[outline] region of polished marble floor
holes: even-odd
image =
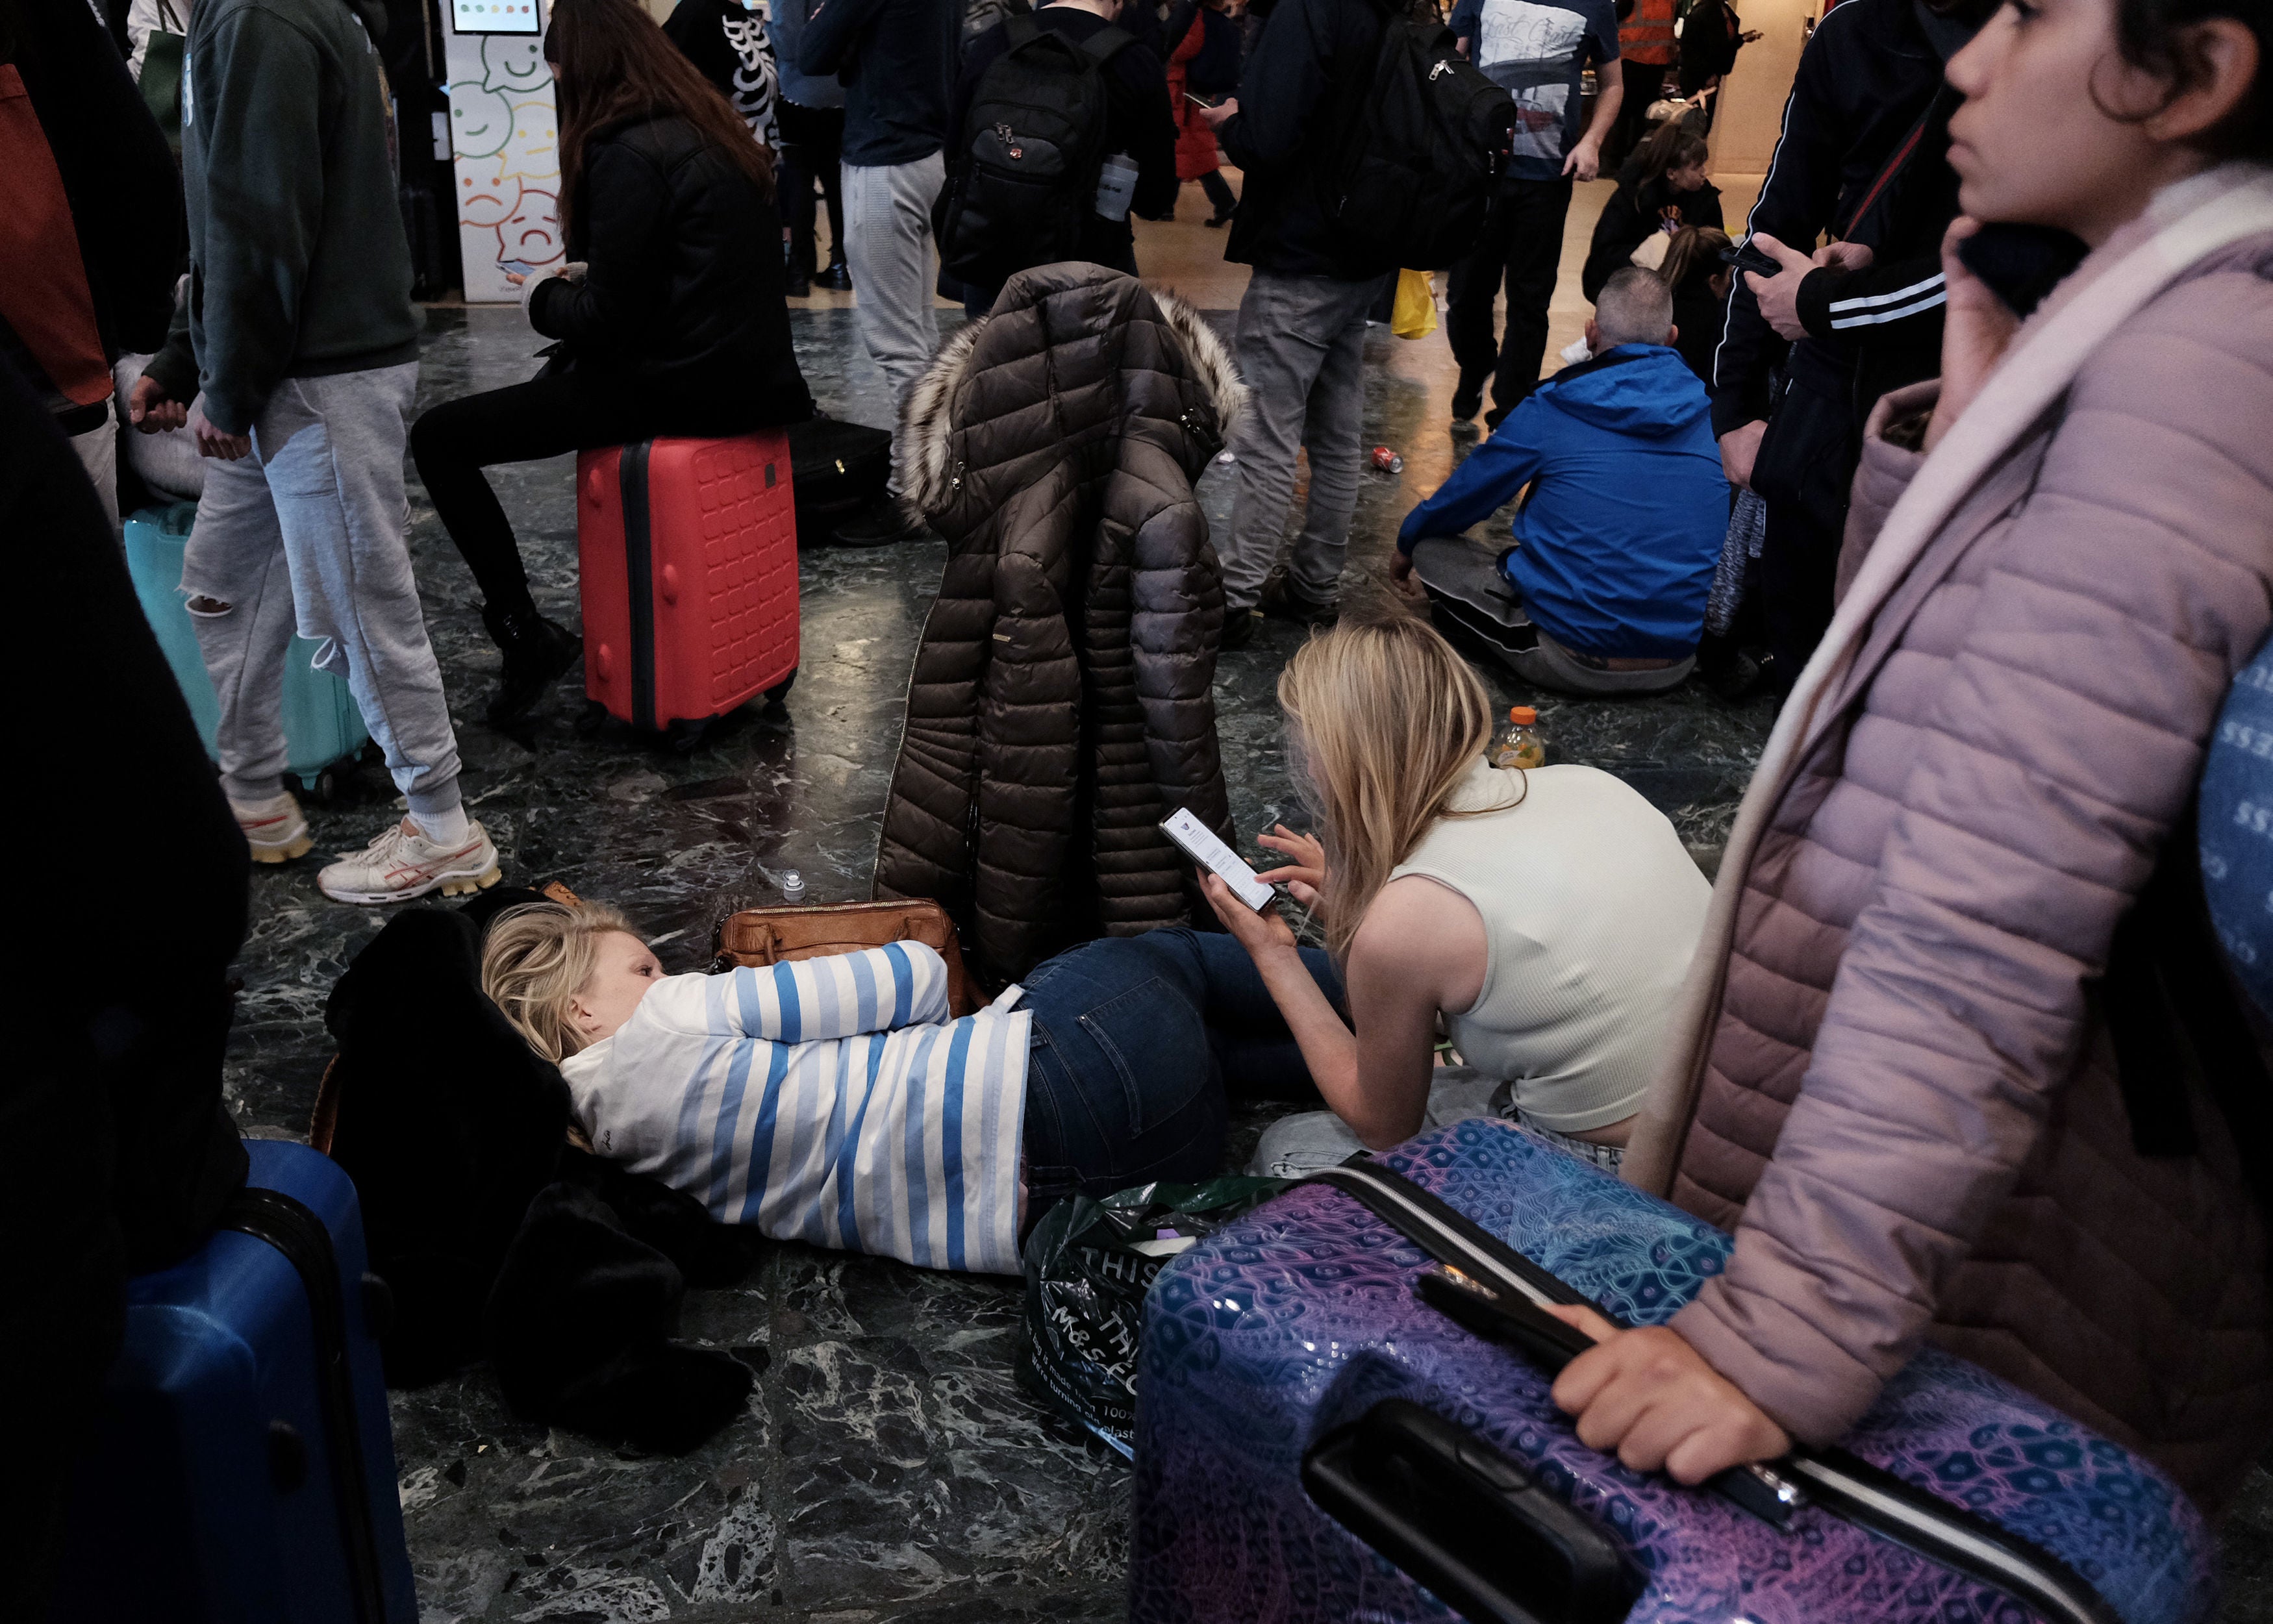
[[[1046,1419],[1011,1380],[1019,1298],[1015,1284],[773,1245],[738,1288],[690,1294],[683,1334],[737,1353],[760,1377],[745,1415],[686,1458],[636,1457],[514,1419],[484,1369],[394,1399],[401,1489],[424,1620],[964,1621],[1117,1619],[1121,1612],[1127,1471],[1118,1460]],[[804,666],[784,711],[738,715],[686,757],[611,732],[578,734],[574,681],[530,724],[500,733],[478,720],[497,659],[478,624],[476,590],[413,478],[413,552],[461,736],[469,797],[519,883],[555,879],[624,907],[675,971],[703,963],[716,920],[739,907],[776,900],[784,872],[799,871],[814,902],[865,898],[912,647],[945,557],[937,542],[870,552],[809,551],[802,560]],[[302,1136],[328,1047],[321,1016],[332,982],[386,916],[326,902],[309,862],[258,873],[228,1092],[247,1133]],[[1654,701],[1540,701],[1558,758],[1601,764],[1636,782],[1709,862],[1773,716],[1766,700],[1729,707],[1687,687]],[[1367,343],[1366,440],[1401,450],[1402,475],[1366,475],[1345,589],[1379,579],[1398,520],[1452,466],[1443,335],[1408,344],[1377,328]],[[1216,691],[1235,818],[1249,834],[1290,804],[1272,686],[1298,634],[1273,622],[1249,649],[1224,657]],[[528,377],[536,344],[511,310],[430,311],[421,404]],[[577,619],[571,460],[499,470],[497,485],[520,533],[541,605],[572,625]],[[859,348],[848,300],[823,296],[792,310],[794,334],[815,396],[836,415],[888,423],[881,381]],[[1141,251],[1229,333],[1242,275],[1215,261],[1222,236],[1190,223],[1157,229]],[[367,770],[335,805],[310,809],[320,851],[357,845],[395,813],[385,776]],[[2256,1493],[2236,1516],[2235,1600],[2273,1598],[2273,1493]],[[1214,466],[1199,491],[1219,535],[1228,520],[1232,469]],[[1583,195],[1571,228],[1579,247],[1600,198]],[[1227,1161],[1242,1159],[1263,1119],[1241,1121]],[[1564,301],[1557,307],[1557,347],[1584,318]],[[1502,704],[1535,697],[1487,673]]]

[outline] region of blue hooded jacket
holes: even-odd
[[[1674,348],[1630,343],[1571,367],[1538,386],[1401,527],[1398,545],[1407,553],[1421,537],[1458,535],[1505,505],[1527,481],[1533,488],[1512,526],[1516,546],[1504,565],[1534,624],[1557,643],[1602,658],[1684,658],[1696,652],[1711,582],[1728,524],[1729,494],[1704,387]]]

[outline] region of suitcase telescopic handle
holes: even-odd
[[[1302,1482],[1312,1500],[1340,1525],[1475,1624],[1613,1624],[1627,1617],[1645,1583],[1610,1536],[1536,1481],[1527,1467],[1489,1442],[1410,1400],[1388,1399],[1373,1405],[1356,1423],[1327,1433],[1302,1459]]]

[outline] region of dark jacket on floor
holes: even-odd
[[[1350,251],[1325,213],[1326,178],[1338,161],[1354,98],[1371,86],[1386,22],[1376,0],[1283,0],[1272,11],[1244,65],[1239,85],[1239,111],[1217,128],[1224,151],[1244,173],[1244,189],[1226,250],[1226,259],[1287,276],[1327,275],[1351,281],[1369,280],[1399,268],[1392,261]]]
[[[1582,274],[1582,292],[1589,303],[1598,300],[1602,288],[1613,273],[1632,264],[1632,254],[1659,229],[1664,208],[1677,208],[1682,226],[1722,228],[1723,219],[1720,192],[1708,182],[1694,191],[1678,191],[1662,176],[1634,185],[1621,184],[1599,215]]]
[[[340,1047],[329,1083],[338,1104],[331,1153],[356,1180],[373,1268],[394,1291],[395,1319],[384,1347],[389,1384],[411,1387],[436,1380],[486,1353],[517,1413],[655,1449],[686,1448],[738,1413],[750,1373],[728,1357],[670,1344],[685,1284],[730,1281],[746,1261],[741,1241],[686,1197],[566,1146],[569,1097],[557,1069],[534,1052],[479,989],[480,930],[505,906],[537,898],[500,888],[461,910],[405,909],[359,954],[333,991],[326,1019]]]
[[[697,397],[751,403],[751,425],[799,422],[812,415],[812,403],[792,349],[786,312],[779,219],[775,205],[745,173],[680,117],[666,116],[623,123],[596,132],[591,139],[570,221],[568,257],[589,265],[582,282],[550,278],[531,298],[531,322],[542,334],[564,340],[577,366],[634,374],[645,384]]]
[[[1132,934],[1204,914],[1189,863],[1155,826],[1183,805],[1228,840],[1231,828],[1211,688],[1223,614],[1219,565],[1190,485],[1227,435],[1246,396],[1223,342],[1182,301],[1093,266],[1063,265],[1022,273],[1007,285],[992,316],[957,331],[907,399],[901,426],[908,453],[906,505],[948,537],[951,557],[917,654],[903,742],[886,810],[874,889],[878,897],[936,897],[950,908],[985,978],[1011,979],[1062,947],[1101,934]]]
[[[0,1100],[0,1209],[16,1237],[0,1330],[11,1381],[24,1396],[11,1417],[12,1484],[6,1507],[23,1559],[9,1580],[11,1615],[43,1619],[73,1454],[98,1435],[94,1406],[123,1335],[125,1275],[174,1263],[203,1241],[247,1164],[221,1091],[232,1000],[227,977],[244,932],[249,857],[177,686],[145,619],[116,543],[74,451],[12,367],[0,360],[0,535],[13,538],[14,584],[41,607],[16,634],[17,658],[65,702],[23,704],[11,726],[19,760],[45,765],[85,760],[90,716],[132,720],[131,791],[83,796],[73,805],[71,835],[101,860],[24,862],[12,876],[12,902],[39,940],[19,955],[33,1005],[18,1023]],[[161,819],[169,870],[162,904],[154,904],[147,873],[115,857],[151,848],[154,818]]]
[[[148,366],[173,399],[187,403],[203,389],[206,415],[223,432],[245,433],[281,380],[375,369],[416,360],[420,321],[411,304],[411,264],[394,178],[377,57],[359,16],[337,0],[201,0],[190,11],[183,93],[183,152],[193,287],[167,346]],[[378,0],[364,0],[371,34],[384,33],[386,13]]]

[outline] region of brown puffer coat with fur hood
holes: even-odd
[[[989,315],[951,337],[903,408],[904,505],[947,537],[951,556],[918,652],[876,868],[877,897],[937,897],[953,911],[986,980],[1011,980],[1060,947],[1101,934],[1131,935],[1204,914],[1188,862],[1155,827],[1183,805],[1228,841],[1232,833],[1211,689],[1224,613],[1219,565],[1191,484],[1227,436],[1246,396],[1225,345],[1182,300],[1092,265],[1066,263],[1014,276]]]

